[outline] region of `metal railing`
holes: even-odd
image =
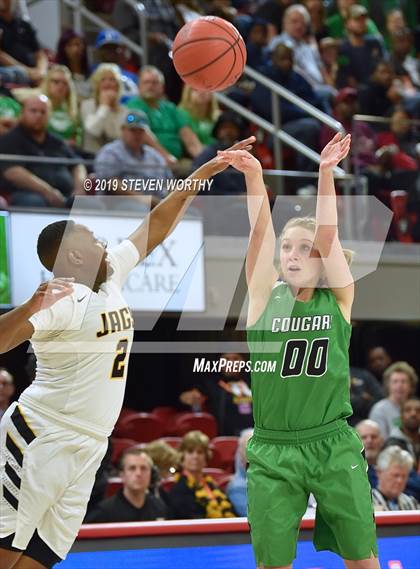
[[[125,0],[125,2],[133,7],[136,11],[139,21],[139,45],[134,42],[122,34],[103,19],[93,13],[82,4],[82,0],[62,0],[63,4],[73,10],[73,27],[76,32],[82,34],[83,30],[82,22],[83,18],[96,26],[100,29],[110,29],[118,32],[121,36],[121,42],[128,47],[141,58],[143,65],[148,62],[147,57],[148,52],[147,45],[147,26],[146,22],[147,18],[146,12],[144,6],[141,2],[136,2],[133,0]]]

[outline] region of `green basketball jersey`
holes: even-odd
[[[349,359],[348,352],[351,333],[351,326],[345,319],[331,290],[320,288],[315,290],[310,302],[296,301],[286,283],[278,283],[274,288],[264,312],[256,323],[246,330],[252,365],[253,414],[256,427],[274,430],[301,430],[318,426],[352,415],[349,387]]]

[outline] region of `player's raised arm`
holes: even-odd
[[[229,164],[227,160],[219,156],[217,156],[201,166],[186,179],[191,181],[191,186],[185,184],[182,190],[174,191],[168,196],[147,216],[145,220],[136,231],[128,237],[134,244],[139,252],[139,261],[143,260],[147,255],[171,233],[184,214],[191,201],[200,190],[199,180],[206,180],[226,169]],[[233,145],[229,150],[242,149],[250,149],[255,139],[254,135]]]
[[[0,316],[0,353],[4,353],[10,350],[31,338],[34,332],[34,328],[32,324],[29,320],[33,315],[43,309],[49,308],[59,300],[69,295],[73,292],[73,278],[55,278],[48,282],[41,284],[30,299],[20,306]]]
[[[261,164],[255,157],[245,150],[228,150],[217,153],[223,157],[229,159],[229,164],[244,174],[246,183],[248,212],[251,228],[246,263],[246,272],[250,301],[248,313],[248,325],[254,324],[263,311],[268,301],[274,284],[278,277],[278,271],[274,268],[275,247],[276,241],[268,198],[263,178]]]
[[[334,182],[333,169],[348,155],[352,136],[348,135],[343,138],[339,132],[327,145],[322,151],[319,174],[316,215],[316,223],[317,227],[314,245],[320,254],[323,262],[327,282],[335,296],[345,318],[350,322],[351,310],[354,297],[354,286],[353,279],[338,236],[336,195]]]

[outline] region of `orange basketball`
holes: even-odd
[[[185,83],[196,89],[208,91],[221,91],[234,84],[242,74],[246,61],[246,50],[244,41],[236,28],[229,22],[219,17],[207,16],[192,21],[184,25],[178,33],[173,43],[172,54],[175,69]]]

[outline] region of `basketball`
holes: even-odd
[[[175,69],[184,82],[196,89],[208,91],[221,91],[234,84],[242,74],[246,61],[246,50],[244,41],[237,29],[230,22],[218,17],[209,16],[196,19],[184,25],[176,36],[173,45],[172,55]]]

